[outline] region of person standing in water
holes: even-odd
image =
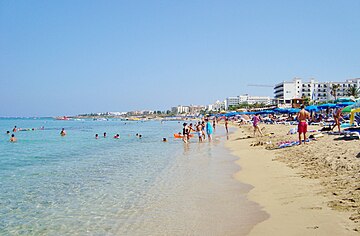
[[[301,105],[301,109],[299,113],[297,115],[298,125],[299,141],[299,145],[301,145],[302,144],[301,135],[303,132],[304,140],[304,145],[306,142],[307,124],[307,119],[311,118],[310,117],[309,112],[308,112],[304,109],[304,105]]]
[[[14,134],[12,134],[10,140],[10,142],[15,142],[18,140],[16,139]]]
[[[205,119],[206,125],[206,131],[209,141],[209,143],[212,139],[212,137],[213,129],[209,120],[207,119]]]
[[[202,142],[202,134],[203,136],[202,131],[202,126],[200,122],[200,120],[196,126],[196,132],[198,136],[199,142]]]
[[[187,124],[188,123],[183,123],[183,133],[182,131],[183,138],[183,142],[186,143],[188,142],[188,137],[190,132],[188,127]]]
[[[205,128],[206,126],[205,121],[202,121],[201,126],[202,124],[202,140],[205,140],[206,139]]]
[[[66,132],[64,128],[63,127],[60,133],[61,136],[65,136],[66,134]]]

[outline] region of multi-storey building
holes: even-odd
[[[360,78],[353,79],[349,79],[344,82],[320,82],[312,79],[308,82],[303,82],[300,78],[296,78],[291,81],[284,81],[281,83],[275,85],[274,90],[274,97],[278,104],[290,104],[292,99],[308,97],[312,100],[320,101],[324,101],[333,100],[333,99],[347,96],[348,91],[351,86],[356,86],[358,89],[360,86]],[[336,94],[334,94],[333,87],[335,84],[339,88],[336,90]]]
[[[246,103],[249,104],[257,104],[255,103],[268,105],[272,104],[272,100],[270,97],[264,96],[249,96],[247,93],[246,95],[242,95],[234,97],[230,97],[226,98],[225,103],[225,108],[227,109],[231,106],[237,106],[237,105]]]
[[[222,102],[218,100],[216,102],[207,106],[207,110],[210,111],[220,111],[225,110],[226,106],[226,100]]]

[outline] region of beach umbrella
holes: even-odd
[[[352,96],[349,97],[341,98],[336,99],[335,102],[336,103],[350,102],[354,102],[355,100],[356,99]]]
[[[360,108],[360,100],[357,101],[357,102],[350,106],[353,108],[351,109]]]
[[[275,112],[272,110],[264,110],[256,112],[256,114],[271,114]]]
[[[287,113],[287,109],[281,108],[276,108],[273,110],[275,113],[279,113],[283,114]]]
[[[348,106],[347,106],[344,108],[342,110],[343,113],[350,113],[352,109],[352,106],[350,105]]]
[[[343,107],[344,107],[355,104],[355,102],[344,102],[336,104],[336,108],[337,106],[339,108],[340,106],[340,108]]]
[[[288,108],[288,113],[291,113],[289,114],[293,113],[297,113],[301,110],[298,108],[290,108],[289,110]]]
[[[353,125],[355,117],[355,113],[356,113],[360,112],[360,108],[355,108],[357,109],[352,109],[351,111],[350,120],[350,124]]]
[[[319,110],[319,108],[315,105],[309,105],[311,106],[307,106],[305,109],[310,112],[315,111],[315,112]]]
[[[323,104],[318,106],[319,110],[320,109],[335,108],[336,106],[336,104],[328,103],[327,104]]]

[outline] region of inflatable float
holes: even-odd
[[[185,137],[181,134],[176,133],[175,135],[174,133],[174,138],[181,138]],[[190,137],[193,137],[194,135],[195,134],[190,134]]]

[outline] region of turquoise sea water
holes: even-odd
[[[182,128],[179,122],[161,122],[157,121],[139,122],[114,120],[104,121],[59,121],[51,119],[0,119],[0,138],[0,235],[174,235],[202,233],[208,229],[214,232],[208,221],[223,218],[224,205],[230,206],[226,213],[230,219],[216,227],[220,236],[222,231],[234,227],[234,231],[246,231],[254,222],[258,221],[260,209],[254,204],[246,201],[245,197],[238,194],[245,191],[246,186],[242,186],[230,177],[237,169],[231,162],[235,159],[229,155],[224,155],[219,136],[213,143],[198,144],[195,140],[186,146],[181,140],[174,140],[171,136]],[[6,130],[12,130],[15,124],[19,128],[35,128],[35,131],[19,131],[15,133],[18,142],[10,143]],[[241,224],[231,222],[230,218],[240,214],[241,209],[248,211]],[[67,134],[64,138],[59,135],[61,128],[65,128]],[[120,134],[120,139],[112,138],[116,133]],[[103,132],[107,132],[108,138],[102,138]],[[136,138],[136,133],[142,134],[142,139]],[[163,137],[169,139],[166,143],[161,142]],[[99,139],[94,138],[95,133],[99,133]],[[215,191],[226,191],[220,195]],[[227,198],[228,204],[221,204]],[[45,130],[38,130],[42,125]]]

